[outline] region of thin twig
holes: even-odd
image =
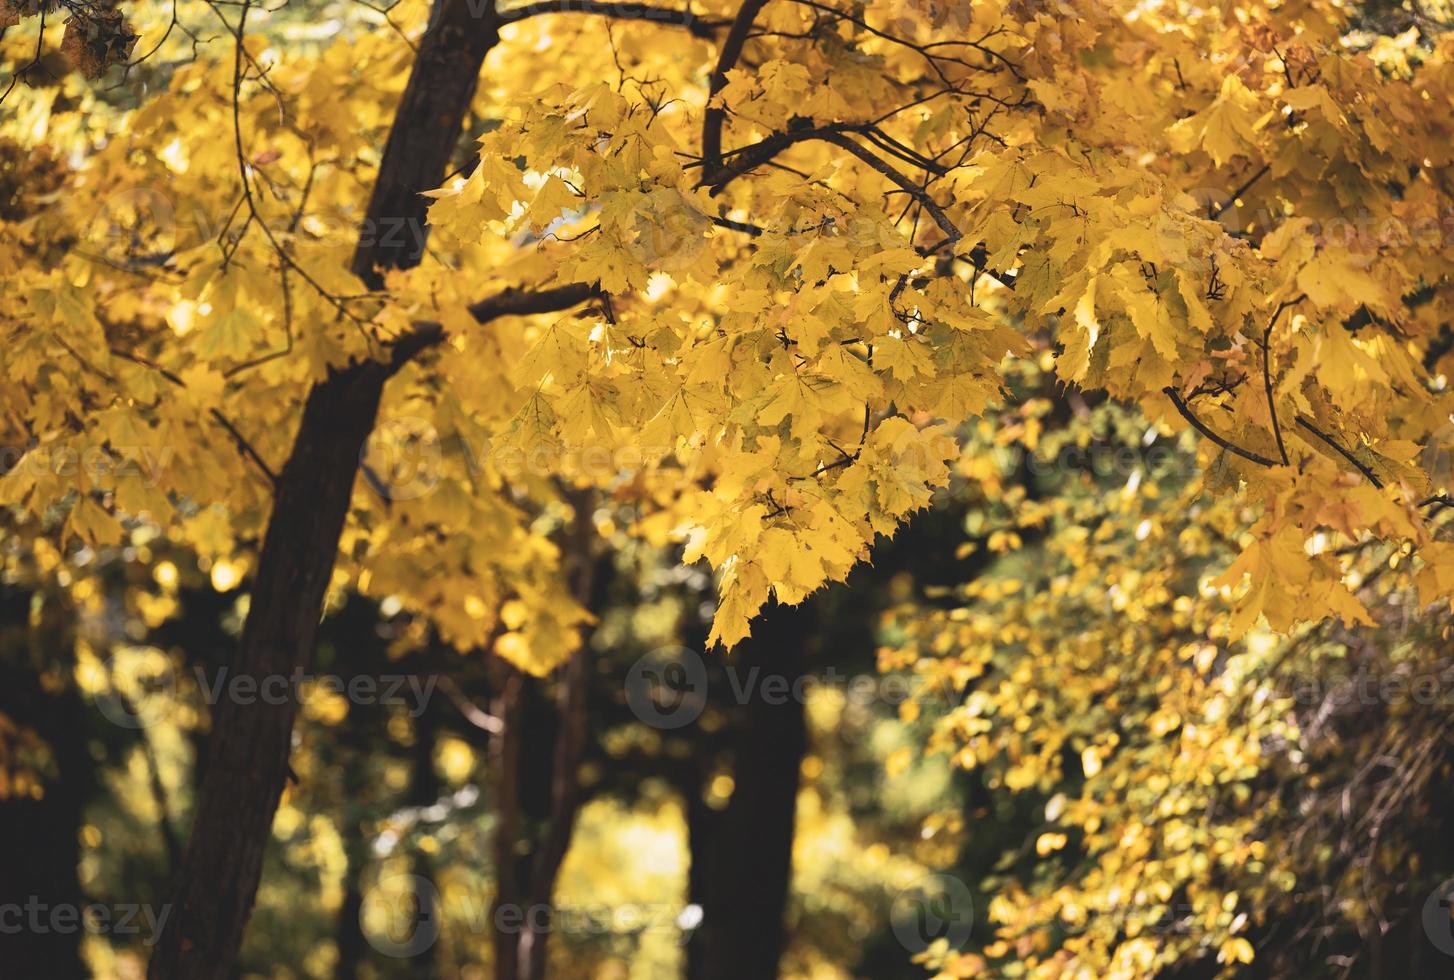
[[[1283,465],[1288,465],[1289,459],[1285,446],[1277,414],[1271,377],[1270,358],[1270,335],[1282,313],[1288,308],[1306,298],[1304,293],[1279,304],[1264,331],[1262,342],[1263,354],[1263,374],[1265,391],[1270,414],[1272,427],[1280,457]]]
[[[1194,415],[1173,386],[1167,386],[1162,390],[1170,399],[1181,415],[1201,434],[1225,450],[1250,461],[1269,468],[1279,465],[1275,461],[1254,452],[1241,448],[1213,431]]]
[[[1382,489],[1384,483],[1375,475],[1374,471],[1328,435],[1319,429],[1303,416],[1299,415],[1297,419],[1298,424],[1302,426],[1343,457],[1355,467],[1377,488]]]
[[[1259,180],[1270,171],[1270,164],[1265,164],[1232,193],[1226,202],[1210,215],[1210,220],[1216,220]]]

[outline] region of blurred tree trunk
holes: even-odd
[[[390,367],[370,361],[335,372],[310,391],[293,447],[275,486],[273,510],[258,559],[249,614],[231,677],[287,676],[308,663],[362,451],[373,424]],[[230,976],[255,896],[274,815],[287,772],[295,705],[285,698],[283,704],[218,704],[192,831],[178,876],[174,907],[148,967],[152,980],[218,980]],[[352,267],[371,289],[383,286],[379,269],[414,265],[423,250],[426,200],[419,193],[440,184],[461,133],[484,58],[499,37],[492,3],[473,11],[470,0],[436,0],[388,140]]]
[[[495,739],[494,755],[498,821],[495,842],[497,889],[492,918],[496,980],[543,980],[546,974],[548,938],[552,929],[552,905],[556,879],[573,833],[579,798],[579,768],[585,745],[587,713],[585,698],[591,654],[584,648],[574,653],[562,672],[553,705],[545,696],[541,681],[502,663],[503,683],[494,711],[505,727]]]
[[[518,942],[505,921],[521,905],[529,859],[520,853],[524,816],[521,795],[521,757],[525,734],[525,720],[533,683],[525,674],[501,662],[495,688],[498,692],[491,709],[503,727],[492,739],[491,756],[494,782],[496,786],[494,847],[496,890],[491,910],[495,978],[499,980],[516,980],[519,970]]]
[[[343,848],[345,853],[344,894],[336,921],[334,939],[337,955],[334,973],[335,980],[358,980],[360,965],[367,954],[366,939],[362,930],[360,920],[363,907],[363,871],[367,864],[368,844],[359,821],[350,821],[343,829]]]
[[[18,906],[0,927],[0,972],[7,976],[56,978],[62,980],[89,976],[80,956],[80,943],[87,931],[78,917],[87,903],[79,882],[80,836],[85,806],[94,785],[94,764],[87,751],[85,737],[86,708],[69,675],[74,665],[72,622],[56,598],[26,591],[5,589],[0,618],[5,634],[0,656],[0,718],[34,732],[47,746],[54,769],[42,774],[43,796],[10,796],[0,800],[0,906]],[[43,664],[60,670],[59,684],[46,684]],[[32,598],[40,600],[39,621],[28,631]],[[9,732],[0,735],[0,761],[9,766],[13,760],[4,757]],[[70,921],[71,927],[57,927],[54,921]],[[53,913],[67,916],[67,920],[52,920]]]
[[[431,980],[439,974],[436,962],[440,910],[434,905],[438,895],[433,864],[428,854],[416,841],[412,851],[412,873],[417,885],[422,882],[424,887],[415,887],[415,905],[417,912],[417,928],[430,928],[436,930],[436,939],[415,952],[410,958],[410,976],[418,980]],[[434,765],[434,755],[437,742],[436,721],[431,712],[424,711],[415,720],[415,737],[409,799],[411,806],[424,809],[440,801],[441,787]]]
[[[344,895],[335,924],[334,939],[337,952],[334,973],[335,980],[358,980],[360,966],[368,955],[367,940],[362,928],[361,917],[364,899],[363,882],[370,855],[370,842],[366,830],[369,815],[363,800],[374,773],[368,762],[372,729],[361,706],[351,705],[344,720],[334,736],[335,764],[341,767],[344,798],[340,818],[340,833],[346,864],[343,883]]]
[[[753,626],[753,633],[733,654],[736,687],[727,693],[738,699],[733,743],[733,790],[726,811],[701,825],[711,831],[692,840],[692,859],[704,917],[687,953],[693,980],[768,980],[778,975],[779,960],[786,943],[785,914],[791,879],[792,851],[800,767],[806,747],[805,706],[801,697],[807,664],[807,648],[816,620],[816,602],[810,601],[797,607],[771,606]]]
[[[545,699],[542,683],[500,660],[495,715],[504,726],[493,742],[498,821],[495,841],[497,889],[492,915],[496,980],[545,980],[556,879],[569,847],[581,801],[580,768],[587,746],[589,712],[588,695],[592,665],[588,635],[564,666],[557,681],[553,704]],[[575,513],[570,550],[572,587],[578,602],[598,617],[604,607],[609,559],[594,556],[593,495],[587,491],[573,495]]]
[[[685,786],[687,831],[690,860],[688,873],[687,902],[701,910],[707,903],[707,857],[713,850],[713,834],[721,820],[721,815],[706,802],[704,785]],[[705,973],[703,933],[697,928],[686,943],[684,971],[684,980],[703,980]]]

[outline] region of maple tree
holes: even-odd
[[[1256,515],[1245,499],[1213,492],[1213,475],[1198,472],[1193,447],[1116,403],[1058,405],[1040,370],[1027,366],[1016,387],[1024,398],[968,437],[960,464],[967,532],[958,549],[979,562],[980,572],[955,587],[925,587],[893,614],[880,665],[920,676],[920,690],[965,692],[946,708],[929,695],[904,706],[903,717],[926,725],[926,746],[979,778],[987,795],[1029,810],[1017,836],[986,856],[982,895],[993,933],[975,949],[932,948],[923,959],[941,976],[1156,976],[1201,965],[1213,975],[1347,975],[1384,968],[1412,976],[1437,973],[1417,920],[1446,860],[1437,832],[1447,771],[1447,605],[1425,606],[1417,591],[1430,572],[1405,550],[1370,539],[1343,550],[1350,563],[1347,580],[1374,622],[1347,627],[1334,618],[1282,633],[1252,624],[1217,575],[1234,560]]]
[[[156,82],[124,105],[78,75],[6,91],[7,168],[16,175],[2,221],[5,441],[27,451],[0,483],[0,500],[62,539],[94,548],[122,541],[138,521],[252,582],[237,672],[286,675],[307,662],[326,593],[392,597],[460,650],[486,648],[528,674],[582,662],[590,614],[571,578],[571,535],[615,533],[591,518],[605,494],[635,509],[627,534],[710,564],[719,590],[710,642],[735,647],[770,600],[792,606],[845,575],[952,477],[958,423],[998,403],[1018,361],[1048,348],[1057,381],[1134,406],[1165,431],[1196,430],[1208,481],[1248,519],[1215,582],[1232,605],[1228,639],[1327,620],[1374,625],[1350,581],[1354,547],[1392,547],[1416,566],[1420,602],[1454,595],[1454,547],[1435,536],[1448,497],[1448,235],[1453,41],[1425,23],[1394,34],[1339,3],[1189,5],[713,0],[678,9],[638,3],[407,1],[329,42],[286,43],[268,32],[269,11],[241,5],[6,4],[4,48],[14,81],[45,71],[55,50],[81,73]],[[150,966],[154,976],[224,976],[240,942],[288,763],[294,707],[222,704],[181,874],[177,908]]]

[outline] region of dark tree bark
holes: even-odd
[[[545,980],[554,886],[571,840],[581,799],[579,772],[587,748],[590,659],[587,637],[566,664],[559,678],[553,704],[547,701],[539,681],[500,661],[495,714],[504,727],[493,742],[498,821],[495,840],[497,890],[492,912],[496,979],[501,980]],[[607,576],[602,574],[593,555],[592,496],[576,494],[571,576],[576,599],[596,614],[602,609]],[[538,752],[536,759],[525,761],[526,746]]]
[[[531,865],[529,904],[541,910],[543,914],[528,916],[519,934],[518,980],[545,980],[547,960],[547,946],[551,928],[550,909],[557,877],[572,836],[580,799],[579,768],[584,754],[587,729],[587,696],[590,660],[589,652],[583,648],[574,653],[564,669],[557,696],[557,724],[551,768],[550,803],[542,841]]]
[[[388,363],[368,362],[337,371],[310,391],[291,454],[280,475],[251,595],[251,607],[231,677],[288,676],[308,663],[363,447],[373,426],[383,388],[391,372]],[[253,903],[274,815],[287,773],[295,704],[263,704],[221,702],[215,712],[206,768],[168,922],[148,967],[152,980],[229,977]],[[472,0],[437,0],[390,133],[352,267],[372,289],[383,285],[379,269],[415,264],[423,250],[425,202],[418,194],[439,184],[461,133],[484,57],[499,37],[493,4],[476,5]]]
[[[339,773],[341,796],[335,814],[345,865],[342,875],[343,897],[334,923],[333,940],[337,953],[332,980],[355,980],[368,972],[369,944],[361,923],[365,893],[364,884],[371,861],[371,825],[383,810],[392,808],[392,792],[378,780],[375,756],[394,744],[385,730],[388,717],[377,705],[351,704],[344,718],[317,747],[319,768]],[[356,677],[371,677],[390,669],[395,662],[388,656],[387,641],[380,632],[377,605],[359,597],[352,597],[322,624],[313,660],[317,671],[337,674],[348,684]]]
[[[381,269],[413,267],[421,260],[427,236],[425,217],[429,201],[420,194],[442,184],[469,111],[484,58],[497,42],[500,22],[492,0],[434,0],[429,28],[421,41],[412,73],[395,115],[352,264],[353,271],[373,289],[383,288]]]
[[[496,891],[491,910],[495,977],[499,980],[516,980],[519,968],[518,944],[506,921],[513,922],[513,910],[523,905],[529,860],[519,852],[524,817],[521,790],[521,756],[531,681],[522,673],[501,663],[495,687],[498,692],[491,709],[502,726],[500,733],[491,739],[491,753],[496,791],[496,821],[494,843]]]
[[[705,797],[705,787],[700,781],[685,788],[687,833],[690,856],[687,887],[688,903],[704,909],[708,902],[709,879],[707,872],[708,855],[712,853],[715,832],[721,820],[721,815],[708,804]],[[684,980],[704,980],[706,967],[703,933],[698,929],[687,941],[685,953]],[[705,772],[698,772],[699,777],[705,776]]]
[[[152,978],[229,976],[258,884],[272,821],[286,779],[295,706],[293,699],[251,699],[244,705],[223,697],[214,710],[208,758],[171,913],[148,969]],[[340,372],[310,392],[292,455],[279,476],[272,517],[262,547],[247,621],[231,676],[253,678],[286,677],[307,664],[348,507],[360,451],[373,424],[386,371],[385,365],[370,363]]]
[[[360,974],[359,968],[367,953],[366,940],[359,923],[363,907],[361,872],[366,860],[367,852],[353,836],[345,838],[347,864],[344,896],[335,925],[334,941],[337,951],[337,958],[334,969],[334,980],[357,980]]]
[[[80,942],[86,932],[76,919],[72,928],[53,928],[49,917],[58,908],[73,916],[87,905],[78,877],[80,834],[85,805],[95,787],[94,764],[86,749],[85,707],[72,683],[53,691],[41,683],[42,663],[59,663],[67,673],[74,663],[70,653],[74,639],[69,616],[54,598],[44,600],[40,621],[33,630],[27,630],[32,592],[3,589],[4,661],[0,665],[0,715],[35,732],[47,744],[55,767],[39,799],[12,796],[0,801],[0,906],[16,906],[0,925],[0,973],[15,977],[80,978],[89,975],[80,957]]]
[[[585,697],[590,655],[584,649],[574,654],[563,671],[554,702],[545,697],[542,682],[502,663],[501,695],[495,701],[495,713],[505,727],[493,741],[498,820],[495,841],[497,891],[492,911],[496,980],[542,980],[546,975],[548,939],[552,930],[552,903],[556,879],[571,838],[580,798],[578,777],[587,731]]]
[[[434,753],[438,743],[435,717],[426,710],[416,718],[409,798],[412,806],[425,808],[439,802],[442,788],[434,767]],[[437,923],[440,910],[433,905],[438,892],[433,862],[424,850],[416,846],[411,854],[412,874],[418,882],[426,883],[424,887],[415,887],[415,899],[419,928],[425,928],[425,923]],[[429,980],[440,975],[437,963],[438,950],[437,943],[431,943],[411,954],[408,975],[415,980]]]
[[[754,625],[752,634],[733,655],[737,690],[741,695],[732,748],[734,788],[726,811],[705,823],[701,848],[693,838],[693,863],[703,863],[697,882],[704,917],[687,958],[701,980],[768,980],[778,975],[778,963],[785,945],[785,912],[791,878],[792,850],[800,767],[807,746],[802,685],[817,606],[811,601],[797,607],[773,606]]]
[[[364,901],[363,880],[370,853],[364,814],[354,801],[365,789],[363,782],[373,774],[362,758],[367,750],[358,707],[354,706],[350,710],[339,735],[358,751],[358,758],[345,758],[344,790],[350,797],[345,802],[341,833],[346,863],[344,874],[344,895],[335,924],[334,935],[337,957],[334,969],[334,980],[358,980],[361,964],[366,960],[368,952],[367,941],[361,922]]]

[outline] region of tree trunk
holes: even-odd
[[[367,851],[359,847],[356,839],[350,837],[345,839],[347,866],[345,873],[345,892],[335,924],[334,940],[337,953],[333,976],[335,980],[357,980],[360,975],[359,967],[367,955],[366,940],[359,923],[363,908],[362,873]]]
[[[439,802],[442,787],[434,767],[434,755],[437,744],[436,718],[426,710],[416,718],[409,800],[411,805],[423,810]],[[418,929],[426,929],[431,924],[438,929],[440,910],[435,905],[438,892],[433,861],[415,841],[412,847],[411,863],[415,886],[414,892]],[[410,956],[408,976],[416,980],[429,980],[440,975],[437,965],[438,947],[436,934],[435,941],[424,944]],[[416,822],[416,833],[422,827]]]
[[[351,821],[343,829],[343,848],[345,853],[344,894],[335,924],[334,939],[337,955],[333,975],[335,980],[358,980],[361,965],[367,956],[367,941],[362,929],[360,920],[363,909],[363,876],[368,860],[369,850],[362,831],[361,821]]]
[[[10,907],[0,924],[0,972],[19,977],[43,977],[67,980],[88,976],[79,952],[85,928],[76,917],[87,904],[79,882],[80,836],[85,806],[95,786],[95,764],[87,752],[84,705],[69,676],[58,690],[50,691],[42,681],[42,664],[59,664],[66,675],[73,668],[73,615],[56,596],[42,595],[41,619],[32,631],[26,629],[32,592],[4,589],[4,649],[0,649],[0,717],[34,731],[48,746],[55,766],[40,798],[13,796],[0,800],[0,908]]]
[[[394,118],[352,264],[353,271],[373,289],[383,288],[379,269],[406,268],[419,264],[428,235],[425,220],[429,200],[421,195],[443,183],[469,111],[485,57],[498,41],[499,18],[491,0],[435,0],[428,30],[420,42],[416,62]]]
[[[542,980],[546,975],[548,939],[552,930],[552,904],[556,879],[570,842],[580,798],[579,769],[585,748],[590,654],[584,647],[572,655],[561,675],[553,704],[545,698],[542,682],[501,662],[503,679],[494,712],[503,723],[502,733],[493,739],[498,821],[495,838],[497,892],[492,910],[496,980]]]
[[[815,603],[809,602],[797,607],[774,606],[754,625],[753,634],[734,655],[736,688],[741,693],[733,747],[733,791],[725,813],[716,818],[699,851],[697,839],[693,841],[693,861],[704,864],[697,882],[703,911],[702,925],[691,941],[701,948],[688,951],[689,962],[703,980],[768,980],[778,975],[778,963],[785,944],[785,911],[789,892],[799,772],[806,744],[802,680],[806,672],[806,647],[813,630]]]
[[[547,946],[552,927],[554,886],[570,843],[581,798],[579,776],[588,736],[588,699],[591,662],[587,637],[567,662],[558,681],[554,705],[545,702],[539,681],[502,662],[495,713],[505,727],[494,740],[495,778],[499,796],[496,840],[497,890],[492,915],[496,980],[544,980],[547,968]],[[601,574],[593,555],[592,494],[575,494],[571,579],[576,600],[596,615],[602,610],[608,576]],[[521,762],[527,745],[549,759]]]
[[[496,891],[491,910],[495,980],[517,980],[519,969],[519,950],[516,935],[518,910],[523,906],[528,875],[528,856],[520,853],[524,818],[521,788],[521,754],[531,681],[526,675],[501,662],[499,678],[494,686],[498,692],[491,710],[502,725],[500,733],[492,737],[491,752],[496,790],[494,844]]]
[[[369,814],[360,800],[367,795],[368,781],[377,779],[368,757],[373,744],[373,716],[366,717],[362,706],[351,705],[342,724],[335,732],[332,764],[342,766],[342,785],[345,796],[340,817],[340,832],[346,865],[343,877],[344,894],[334,926],[334,940],[337,953],[333,976],[334,980],[359,980],[362,966],[368,958],[368,943],[361,921],[364,905],[364,877],[370,862]]]
[[[687,902],[703,910],[708,902],[709,878],[707,872],[707,860],[713,849],[714,834],[723,817],[707,803],[702,781],[683,788],[686,799],[687,842],[690,854],[687,888]],[[685,951],[684,980],[704,980],[706,969],[703,933],[698,927],[687,940]],[[701,776],[705,779],[706,773],[702,771]]]
[[[589,652],[583,648],[575,652],[566,666],[557,697],[557,724],[552,765],[550,813],[538,853],[534,857],[530,891],[531,905],[542,910],[542,914],[528,917],[519,936],[519,980],[545,980],[547,960],[547,943],[552,926],[550,913],[556,880],[572,836],[579,803],[579,769],[584,753],[587,730],[586,704],[590,662]]]
[[[224,696],[215,707],[207,762],[172,912],[149,966],[150,977],[228,977],[251,909],[274,814],[286,779],[295,709],[293,699],[249,699],[244,705]],[[272,516],[259,559],[249,614],[231,677],[248,677],[260,684],[270,677],[287,677],[307,664],[349,503],[360,450],[374,422],[385,373],[384,365],[369,363],[338,373],[311,391],[292,454],[279,477]]]
[[[361,451],[372,428],[389,368],[371,361],[336,372],[310,391],[292,451],[278,479],[271,518],[259,556],[248,618],[230,677],[288,676],[307,665],[348,507]],[[230,977],[255,896],[272,821],[288,770],[294,703],[237,705],[223,698],[214,715],[206,769],[170,917],[148,967],[152,980]],[[470,106],[482,61],[499,36],[492,3],[476,18],[467,0],[437,0],[390,134],[352,267],[372,289],[383,284],[378,269],[415,263],[423,250],[425,201],[419,194],[441,182]]]

